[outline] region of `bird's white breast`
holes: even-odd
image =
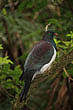
[[[53,46],[54,50],[54,54],[52,58],[49,63],[46,64],[41,68],[40,73],[42,73],[48,69],[49,67],[50,69],[51,64],[52,64],[56,57],[56,50]]]
[[[47,70],[49,67],[50,69],[51,64],[52,64],[56,57],[56,50],[53,46],[54,50],[54,56],[53,54],[52,58],[49,63],[45,64],[40,70],[41,71],[37,71],[34,75],[32,79],[33,80],[36,76],[37,74],[41,74]]]

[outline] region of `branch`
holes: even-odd
[[[73,48],[72,51],[67,54],[63,55],[63,57],[61,57],[59,61],[55,64],[53,66],[49,72],[49,74],[52,74],[53,72],[56,73],[60,73],[63,69],[65,67],[70,63],[73,61]]]
[[[0,89],[2,89],[9,97],[13,98],[15,97],[6,90],[6,89],[1,86],[0,85]]]
[[[8,30],[8,26],[7,22],[4,17],[5,16],[1,16],[0,18],[2,22],[6,33],[8,37],[8,42],[10,47],[12,45],[11,38],[10,40],[11,36]]]
[[[50,70],[45,71],[46,74],[38,75],[37,76],[34,80],[33,82],[35,82],[31,84],[33,85],[35,83],[37,83],[47,80],[48,76],[51,76],[52,74],[52,79],[58,76],[59,75],[61,75],[59,73],[63,71],[63,68],[67,66],[67,65],[73,61],[73,48],[72,51],[67,54],[63,55],[60,59],[60,60],[53,64],[53,65]]]
[[[37,77],[34,79],[29,92],[30,92],[30,95],[31,95],[31,93],[33,93],[34,90],[39,83],[45,81],[45,80],[48,80],[48,77],[50,81],[53,81],[53,82],[58,80],[56,80],[56,78],[60,78],[60,76],[62,76],[62,74],[58,74],[63,71],[63,68],[66,67],[70,63],[73,61],[73,50],[70,53],[66,54],[57,63],[53,64],[52,68],[50,69],[50,71],[46,71],[46,74],[42,74],[42,75],[37,75]],[[25,105],[25,103],[22,103],[22,105],[20,105],[19,101],[17,101],[17,100],[20,100],[18,99],[16,100],[16,102],[15,105],[13,105],[13,110],[16,110],[16,108],[18,107],[18,105],[20,105],[20,107],[22,108],[22,107],[25,108],[24,105]],[[30,107],[29,104],[26,105],[29,109]],[[28,110],[27,108],[26,110]],[[22,110],[22,109],[19,109]],[[32,108],[31,109],[32,110]],[[54,93],[54,92],[53,92]],[[28,99],[29,100],[29,99]],[[27,100],[26,100],[27,101]],[[16,105],[16,106],[15,106]]]
[[[6,46],[9,52],[10,56],[12,56],[16,63],[17,64],[19,64],[18,55],[17,44],[16,42],[13,46],[12,44],[11,37],[10,33],[8,29],[8,25],[6,20],[4,16],[1,16],[0,19],[2,21],[5,31],[5,32],[7,35],[8,41]],[[5,44],[7,43],[5,42],[4,42]],[[3,40],[5,40],[4,38]]]
[[[30,96],[32,96],[33,95],[34,98],[34,95],[32,94],[35,94],[33,92],[37,90],[34,88],[38,88],[39,83],[43,82],[42,83],[44,82],[42,81],[46,82],[44,81],[49,81],[49,80],[53,82],[54,84],[56,80],[57,82],[57,78],[63,78],[61,76],[63,75],[61,74],[64,68],[73,61],[73,48],[72,51],[67,54],[63,55],[58,62],[53,64],[52,69],[51,67],[50,71],[46,71],[46,74],[38,75],[34,80],[32,84],[29,93],[30,91]],[[65,92],[66,94],[68,90],[67,89],[65,85],[63,86],[65,87],[62,87],[62,91],[64,89],[65,90],[66,89],[66,91],[65,91],[64,91],[63,95],[64,93],[64,98],[65,96]],[[53,88],[53,93],[56,93],[54,91],[56,86],[58,86],[56,85],[60,83],[59,82],[56,84],[55,85]],[[72,85],[71,87],[71,92],[72,90]],[[27,106],[31,106],[29,105],[27,104]],[[70,107],[72,105],[71,103]],[[51,94],[53,95],[52,92]],[[30,97],[29,100],[30,102]],[[60,79],[59,81],[61,81]],[[63,83],[65,84],[65,82]],[[51,82],[50,84],[52,84]],[[59,99],[58,101],[60,101]],[[62,98],[63,100],[63,97]],[[50,99],[51,101],[51,98]]]
[[[69,79],[70,80],[72,80],[73,82],[73,78],[70,76],[65,67],[63,69],[66,75]]]

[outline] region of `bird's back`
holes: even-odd
[[[29,54],[25,62],[24,67],[25,71],[27,69],[32,69],[30,70],[35,69],[33,70],[37,69],[35,70],[40,70],[42,66],[50,61],[54,53],[54,49],[50,42],[45,41],[41,41],[37,43]]]

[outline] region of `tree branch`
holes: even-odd
[[[67,54],[63,55],[60,59],[61,60],[59,60],[55,63],[53,65],[50,70],[45,71],[46,74],[37,75],[37,76],[34,80],[33,82],[34,82],[38,83],[47,79],[49,75],[50,77],[52,74],[52,78],[55,78],[58,74],[59,76],[59,73],[63,71],[63,68],[67,66],[67,65],[73,61],[73,48],[72,51]],[[35,83],[31,83],[33,84]]]
[[[56,80],[56,78],[60,78],[62,75],[63,74],[59,74],[63,71],[63,68],[67,66],[67,65],[73,61],[73,48],[72,51],[70,53],[66,54],[61,58],[60,59],[57,63],[54,63],[51,69],[49,70],[51,71],[46,71],[46,74],[38,75],[36,77],[33,81],[31,85],[30,92],[30,97],[32,95],[35,88],[39,88],[37,86],[39,83],[49,79],[51,81],[54,83]],[[14,105],[16,105],[16,108],[13,104],[13,108],[15,108],[12,110],[16,110],[17,106],[18,108],[19,102],[15,101],[18,102]],[[21,103],[23,104],[21,105],[20,106],[24,108],[25,103]],[[29,108],[30,108],[29,104],[25,105]],[[28,103],[30,101],[29,99]],[[65,89],[67,90],[66,87]],[[32,110],[32,108],[30,109]],[[59,83],[59,82],[58,81],[58,83]],[[64,82],[64,84],[65,84],[65,83]],[[32,94],[31,95],[31,93],[32,93]],[[19,100],[19,99],[18,98],[18,100]],[[21,109],[20,108],[20,110],[21,110]]]
[[[11,94],[4,88],[0,85],[0,89],[2,89],[9,97],[13,98],[15,97]]]

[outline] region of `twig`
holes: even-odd
[[[66,75],[69,79],[70,80],[72,80],[73,82],[73,78],[70,76],[65,67],[63,69]]]
[[[15,32],[14,34],[15,36],[18,40],[20,47],[22,54],[24,51],[24,49],[22,41],[20,36],[18,32]]]
[[[48,74],[59,73],[64,70],[62,69],[67,66],[67,65],[73,61],[73,48],[72,51],[67,54],[63,55],[57,63],[53,64],[52,68],[51,69]]]
[[[6,19],[5,20],[4,16],[1,16],[0,18],[2,22],[5,29],[5,31],[8,37],[8,42],[6,46],[7,47],[10,54],[14,59],[17,65],[18,63],[19,65],[19,61],[17,55],[18,57],[18,52],[16,43],[13,45],[12,46],[11,36],[8,29],[8,25]]]
[[[12,44],[11,39],[9,38],[11,38],[10,34],[8,30],[8,26],[6,21],[4,17],[5,16],[1,16],[1,18],[0,18],[2,21],[3,25],[5,29],[5,31],[8,37],[8,42],[11,47]]]
[[[1,86],[0,87],[9,97],[13,98],[15,97],[6,90],[6,89]]]

